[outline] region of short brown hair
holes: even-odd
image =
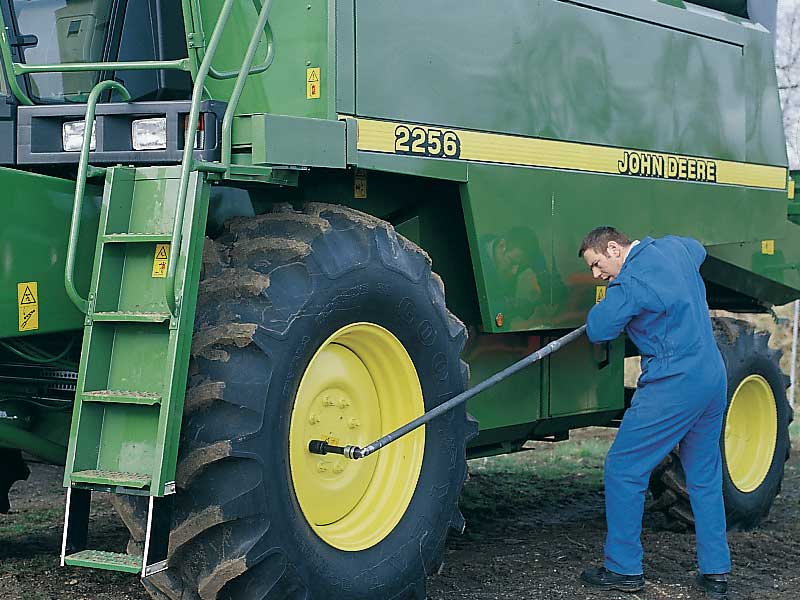
[[[625,234],[610,226],[602,226],[591,230],[584,238],[578,252],[578,257],[582,258],[586,250],[592,249],[595,252],[605,254],[607,250],[608,243],[613,241],[623,246],[627,246],[631,244],[631,240]]]

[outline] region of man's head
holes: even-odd
[[[583,258],[595,278],[610,281],[618,275],[631,246],[631,240],[623,233],[612,227],[605,226],[596,228],[589,232],[583,240],[577,255]]]

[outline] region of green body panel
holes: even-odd
[[[310,0],[299,2],[276,0],[271,7],[267,31],[271,31],[274,38],[276,59],[273,65],[264,73],[250,76],[239,103],[236,114],[267,113],[322,118],[335,118],[334,100],[335,96],[334,57],[331,35],[332,19],[329,23],[329,0]],[[214,58],[213,67],[219,71],[239,70],[259,13],[252,1],[236,2],[225,32],[224,40]],[[220,10],[222,0],[202,0],[201,5],[202,27],[209,36]],[[234,85],[234,79],[218,80],[211,78],[206,82],[210,97],[228,100]],[[307,99],[307,68],[321,68],[320,98]],[[260,65],[266,57],[267,39],[265,35],[254,59],[254,65]],[[198,56],[204,55],[200,49]]]
[[[276,57],[268,70],[248,77],[232,121],[232,164],[214,165],[216,179],[246,186],[251,196],[244,210],[212,207],[212,214],[262,214],[277,203],[317,201],[343,204],[386,219],[429,253],[446,286],[449,307],[468,325],[471,339],[465,353],[475,384],[564,331],[582,323],[598,292],[576,251],[585,232],[599,224],[613,224],[636,237],[671,233],[696,237],[710,250],[703,277],[736,302],[756,306],[790,300],[800,291],[800,235],[787,219],[787,190],[647,178],[505,161],[430,158],[384,150],[363,150],[366,119],[579,143],[588,154],[608,147],[667,153],[783,168],[787,163],[770,37],[762,28],[735,16],[702,12],[678,0],[510,1],[501,8],[481,0],[389,3],[364,0],[274,0],[267,28],[252,64],[262,64],[272,43]],[[108,184],[105,234],[98,239],[93,307],[86,328],[66,482],[73,471],[137,472],[138,464],[153,464],[153,489],[160,494],[175,462],[178,430],[164,431],[182,410],[200,247],[205,228],[205,183],[190,197],[181,266],[187,279],[177,331],[164,303],[164,280],[150,277],[154,245],[168,241],[171,228],[151,215],[166,215],[177,194],[177,170],[114,168]],[[468,409],[481,421],[481,433],[472,443],[473,456],[519,449],[526,439],[538,439],[592,424],[611,424],[623,411],[623,341],[596,348],[584,340],[473,399]],[[218,74],[239,69],[258,17],[257,2],[236,2],[204,88],[208,97],[228,101],[237,79]],[[183,0],[189,62],[196,77],[223,0]],[[68,304],[61,284],[63,261],[49,264],[43,251],[28,262],[59,285],[61,330],[80,326],[82,316]],[[6,221],[32,225],[14,229],[15,249],[26,247],[28,229],[47,239],[60,224],[31,221],[20,196]],[[91,262],[84,248],[96,247],[89,201],[81,239],[84,287]],[[0,304],[11,326],[16,322],[15,282],[36,279],[15,274],[6,277],[10,304]],[[307,98],[308,68],[320,68],[319,98]],[[523,257],[510,259],[497,249],[524,245]],[[35,176],[2,170],[0,182]],[[63,183],[65,216],[71,205],[71,183]],[[761,241],[774,240],[775,252],[763,254]],[[715,4],[741,10],[741,2],[721,0]],[[67,220],[57,246],[64,255]],[[84,395],[108,389],[119,395]],[[365,177],[367,193],[356,193]]]
[[[3,191],[0,203],[0,248],[0,338],[34,335],[79,329],[83,323],[83,316],[69,300],[64,287],[64,270],[75,182],[66,180],[0,167],[0,185]],[[78,246],[76,280],[82,293],[87,294],[100,202],[101,188],[92,185],[87,187],[82,218],[82,229],[84,233]],[[39,305],[39,329],[23,333],[19,332],[17,283],[34,281],[38,283]]]

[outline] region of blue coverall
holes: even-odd
[[[726,401],[726,370],[712,333],[704,283],[698,271],[707,254],[695,239],[668,236],[657,239],[647,237],[631,249],[618,274],[608,285],[605,299],[593,307],[588,315],[587,334],[593,344],[613,340],[624,330],[640,351],[642,371],[631,406],[626,412],[605,463],[606,514],[608,531],[605,546],[605,568],[620,574],[637,575],[642,573],[641,525],[646,491],[652,470],[678,445],[695,520],[699,571],[703,574],[729,573],[730,563],[722,489],[721,458],[719,442]]]

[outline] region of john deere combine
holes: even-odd
[[[748,13],[744,0],[551,0],[378,2],[363,0],[0,0],[0,216],[0,510],[10,485],[27,475],[26,456],[63,465],[67,499],[62,563],[138,573],[154,598],[424,599],[426,574],[437,571],[448,531],[464,527],[457,505],[468,458],[517,451],[529,440],[563,440],[577,427],[618,424],[626,405],[622,360],[639,352],[623,340],[595,348],[583,339],[474,398],[466,409],[454,410],[360,462],[309,453],[309,440],[364,446],[579,325],[602,292],[575,254],[583,234],[596,225],[612,224],[637,237],[670,233],[697,237],[709,250],[703,269],[711,308],[753,313],[800,297],[800,231],[789,178],[768,23],[774,2]],[[730,403],[722,440],[729,526],[755,527],[780,489],[788,445],[785,382],[765,338],[731,318],[716,324],[729,373]],[[87,546],[91,497],[111,493],[132,538],[128,554]],[[678,519],[691,520],[677,459],[663,466],[652,483],[657,507]]]

